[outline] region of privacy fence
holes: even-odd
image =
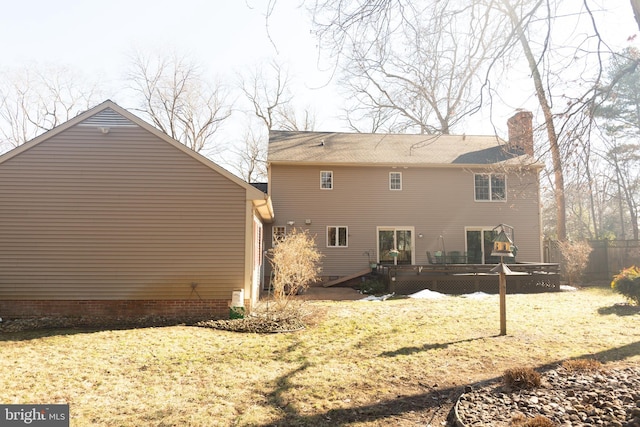
[[[590,240],[589,243],[593,249],[590,255],[588,264],[583,278],[585,282],[602,281],[610,281],[612,277],[623,269],[633,265],[640,266],[640,240]],[[544,243],[544,261],[550,263],[559,263],[561,268],[561,274],[563,274],[563,262],[562,255],[555,240],[546,240]]]

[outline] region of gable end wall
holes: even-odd
[[[95,126],[77,125],[0,164],[0,301],[52,300],[65,301],[117,301],[132,300],[169,301],[229,301],[234,289],[245,288],[245,219],[247,215],[246,190],[141,128],[136,126],[114,126],[104,135]]]

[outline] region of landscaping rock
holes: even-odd
[[[570,426],[574,427],[597,426],[640,427],[640,367],[631,367],[612,369],[603,368],[603,372],[572,372],[560,367],[542,374],[542,386],[538,389],[506,391],[502,384],[489,384],[482,387],[476,387],[462,395],[457,402],[455,409],[458,424],[466,427],[479,426],[510,426],[515,416],[531,418],[541,414],[559,426]]]

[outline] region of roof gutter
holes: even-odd
[[[275,218],[274,210],[270,196],[264,193],[264,200],[254,199],[252,201],[253,205],[256,210],[259,214],[264,223],[273,223]]]

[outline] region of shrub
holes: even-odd
[[[361,293],[366,294],[371,294],[375,295],[384,293],[386,291],[386,287],[383,281],[379,279],[369,278],[360,283],[360,289]]]
[[[602,363],[594,359],[571,359],[573,360],[568,360],[562,363],[563,368],[570,372],[589,372],[600,371],[602,368]]]
[[[318,250],[315,244],[315,238],[309,234],[308,230],[298,230],[294,228],[285,238],[269,251],[268,256],[273,268],[273,277],[272,284],[275,300],[281,300],[286,299],[303,291],[312,283],[318,280],[321,269],[320,262],[322,255]]]
[[[640,305],[640,268],[633,266],[622,270],[619,274],[615,275],[611,283],[612,289],[626,297],[630,301],[636,305]]]
[[[536,371],[531,368],[516,368],[512,369],[509,369],[504,372],[503,379],[504,382],[507,387],[514,390],[523,389],[532,389],[540,386],[541,382],[541,375]]]
[[[197,322],[194,326],[237,332],[264,333],[289,332],[299,330],[305,327],[306,320],[312,313],[307,305],[302,301],[288,301],[288,304],[274,304],[268,302],[259,302],[249,315],[242,318],[236,319],[209,320]]]
[[[546,417],[539,415],[533,418],[526,418],[523,414],[519,414],[513,417],[512,421],[512,425],[518,427],[555,427],[558,425]]]
[[[571,285],[582,276],[588,264],[589,256],[592,251],[591,246],[585,241],[574,242],[566,241],[558,241],[557,244],[562,256],[564,271],[567,281]]]

